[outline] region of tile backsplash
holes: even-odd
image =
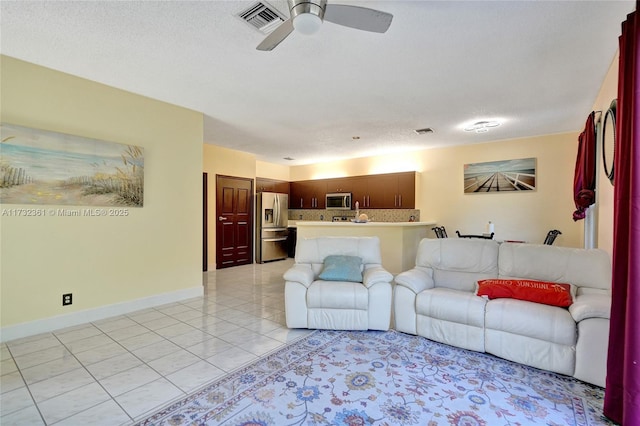
[[[383,222],[409,222],[412,215],[415,222],[420,221],[420,210],[414,209],[361,209],[360,213],[366,213],[370,221]],[[356,210],[328,210],[289,209],[288,214],[288,220],[295,220],[322,221],[332,221],[334,216],[351,218],[355,218]]]

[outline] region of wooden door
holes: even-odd
[[[216,227],[216,259],[217,269],[253,263],[253,179],[216,175],[216,212],[217,216]]]

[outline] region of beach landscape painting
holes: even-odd
[[[536,189],[536,158],[526,158],[522,159],[518,159],[466,164],[464,166],[464,193],[484,193],[507,192],[531,191]]]
[[[144,151],[141,147],[110,142],[2,123],[0,127],[0,202],[4,204],[44,204],[61,205],[142,207],[144,196]]]

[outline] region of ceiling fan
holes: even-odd
[[[257,50],[266,51],[271,51],[287,37],[294,30],[304,34],[313,34],[318,30],[324,20],[340,25],[361,30],[380,33],[386,32],[390,25],[393,18],[391,14],[377,10],[362,7],[339,4],[327,4],[327,0],[288,0],[291,18],[284,22],[269,35],[257,46]]]

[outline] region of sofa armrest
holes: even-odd
[[[387,271],[381,266],[372,266],[370,267],[366,267],[363,272],[363,284],[368,288],[378,283],[390,283],[393,279],[393,275]]]
[[[431,270],[421,267],[416,267],[410,270],[400,273],[395,278],[396,285],[397,284],[405,287],[417,294],[427,289],[436,287],[432,276]]]
[[[299,283],[308,288],[311,285],[315,278],[315,275],[312,269],[310,264],[295,264],[283,274],[283,278],[287,281]]]
[[[599,294],[584,294],[576,297],[573,304],[569,307],[569,311],[576,323],[589,318],[597,318],[610,319],[611,297],[607,295]]]

